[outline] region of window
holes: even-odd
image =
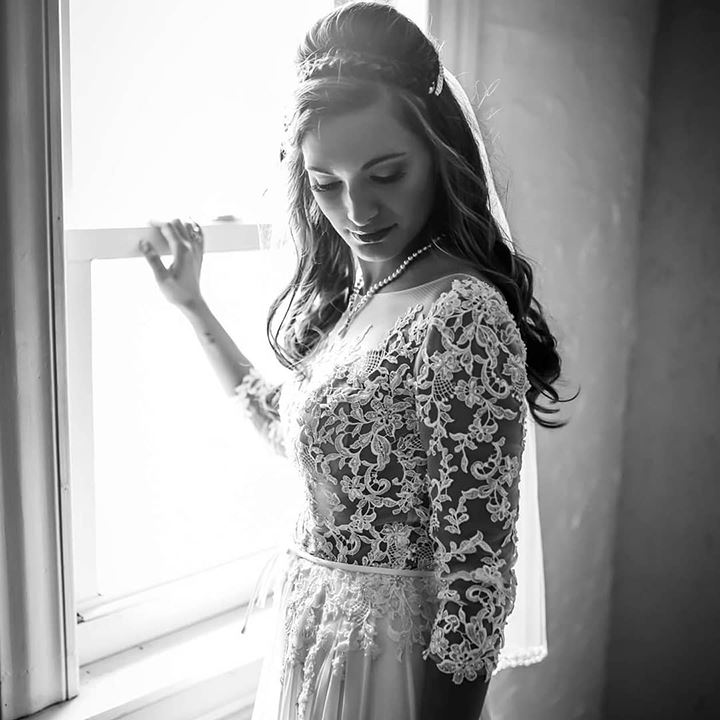
[[[143,227],[151,216],[171,217],[180,211],[204,219],[231,214],[246,222],[256,222],[262,214],[263,190],[268,185],[277,155],[287,89],[293,78],[292,58],[297,41],[311,21],[332,7],[331,0],[270,3],[241,3],[230,0],[103,0],[69,0],[69,74],[66,97],[67,116],[65,126],[70,152],[65,159],[65,223],[69,228]]]
[[[270,380],[281,381],[284,372],[267,345],[265,324],[268,305],[292,275],[292,253],[271,250],[262,244],[258,224],[272,220],[272,193],[284,107],[294,76],[292,61],[297,41],[311,21],[334,6],[332,0],[282,3],[283,23],[277,23],[278,4],[238,3],[233,0],[128,0],[122,3],[66,0],[63,88],[63,137],[70,430],[78,654],[81,666],[246,603],[270,548],[291,525],[299,497],[291,466],[262,443],[221,388],[187,320],[163,298],[137,245],[150,220],[191,215],[205,227],[207,241],[201,281],[206,301],[245,354]],[[410,0],[394,4],[423,27],[428,3]],[[268,519],[263,502],[269,485],[286,500],[280,513]]]
[[[293,78],[292,57],[299,35],[313,19],[332,7],[331,0],[283,4],[284,23],[277,23],[278,5],[239,3],[229,0],[129,0],[122,3],[68,0],[63,103],[65,227],[70,425],[75,582],[79,661],[83,665],[247,602],[269,549],[291,525],[297,489],[287,462],[265,447],[219,384],[187,320],[163,298],[137,245],[149,219],[191,215],[207,229],[201,283],[209,305],[245,354],[271,380],[280,381],[285,373],[267,345],[265,324],[268,305],[291,276],[291,255],[264,247],[257,224],[272,219],[266,189],[274,183],[284,103]],[[268,486],[286,499],[281,512],[268,519],[263,503]]]

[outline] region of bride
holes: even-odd
[[[513,245],[470,101],[453,75],[443,67],[436,44],[405,16],[382,3],[358,2],[339,7],[313,24],[297,51],[298,82],[282,145],[283,165],[287,172],[288,228],[298,254],[294,277],[269,310],[268,338],[280,362],[293,371],[291,379],[277,386],[266,381],[228,336],[205,303],[198,288],[204,238],[196,222],[175,220],[161,226],[175,259],[167,270],[150,244],[142,247],[162,291],[191,321],[225,385],[266,440],[294,464],[305,496],[290,545],[279,549],[274,566],[276,633],[268,645],[253,720],[476,719],[490,717],[484,702],[492,676],[504,668],[541,661],[546,654],[543,560],[538,511],[534,424],[559,427],[544,416],[556,412],[537,403],[540,395],[559,401],[552,384],[560,375],[560,356],[533,289],[532,267]],[[281,321],[273,335],[269,324],[279,313]]]

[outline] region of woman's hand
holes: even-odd
[[[137,244],[144,254],[153,271],[156,280],[162,292],[169,302],[183,309],[191,308],[202,301],[199,280],[204,250],[204,239],[201,227],[192,220],[183,221],[176,219],[166,223],[151,222],[150,225],[167,240],[173,255],[173,261],[169,268],[165,267],[151,240],[143,239]]]
[[[483,709],[490,682],[483,677],[477,677],[474,681],[465,680],[459,685],[453,684],[451,675],[441,672],[431,656],[426,662],[426,670],[423,683],[422,696],[420,712],[420,720],[444,720],[449,717],[455,720],[480,720],[489,715],[489,710],[482,714]]]

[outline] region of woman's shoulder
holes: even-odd
[[[482,274],[473,270],[469,271],[463,270],[444,275],[438,281],[432,284],[432,291],[426,301],[429,316],[439,321],[444,319],[449,321],[452,316],[483,317],[486,321],[491,318],[496,321],[513,319],[504,296],[499,289]]]
[[[482,273],[474,269],[460,269],[445,274],[438,279],[437,284],[437,289],[440,293],[459,288],[466,292],[476,294],[478,293],[486,295],[491,294],[497,294],[502,295],[496,286]]]
[[[453,290],[467,294],[497,295],[503,297],[501,292],[482,270],[468,262],[454,258],[437,262],[428,274],[428,281],[433,283],[436,297]]]
[[[478,268],[467,263],[455,262],[438,269],[436,282],[432,282],[432,291],[426,299],[428,315],[440,321],[444,316],[447,321],[453,315],[464,315],[483,318],[483,322],[499,325],[517,325],[504,295],[495,284]]]
[[[441,283],[425,312],[420,338],[430,354],[435,351],[446,352],[466,357],[469,347],[490,344],[496,353],[501,348],[521,368],[527,360],[527,350],[519,327],[502,293],[492,284],[486,281],[480,273],[464,273],[447,277],[448,284]]]

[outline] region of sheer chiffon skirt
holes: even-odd
[[[419,720],[421,695],[427,661],[422,658],[422,651],[427,647],[435,611],[436,586],[433,572],[373,568],[321,560],[293,547],[287,550],[285,571],[273,605],[275,635],[264,662],[251,720],[372,720],[377,717],[397,720]],[[489,719],[489,713],[483,711],[482,720]]]
[[[286,566],[281,587],[276,589],[274,606],[276,635],[264,663],[252,720],[368,720],[379,717],[413,720],[417,718],[425,664],[421,653],[428,644],[435,600],[435,580],[432,572],[406,571],[367,567],[323,560],[309,555],[298,548],[290,547],[285,558]]]

